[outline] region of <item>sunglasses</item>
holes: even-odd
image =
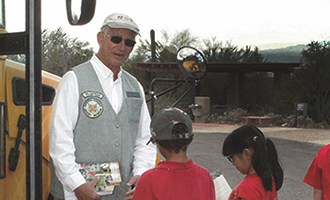
[[[147,145],[151,142],[153,144],[157,143],[156,142],[156,140],[152,137],[149,138],[151,139],[147,142],[146,146]]]
[[[103,34],[110,38],[110,41],[116,44],[118,44],[122,42],[123,38],[120,36],[115,36],[117,35],[111,36],[103,32]],[[134,40],[130,39],[125,39],[124,42],[125,40],[125,45],[128,47],[132,47],[137,43]]]

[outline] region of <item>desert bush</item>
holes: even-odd
[[[244,117],[250,115],[247,110],[241,109],[242,108],[238,108],[234,109],[229,109],[222,115],[217,114],[219,113],[205,114],[205,118],[211,123],[222,124],[244,124],[245,122]],[[270,123],[270,126],[276,126],[281,127],[279,126],[294,127],[295,125],[295,115],[281,116],[283,115],[273,113],[269,113],[263,116],[272,117],[272,119]],[[306,125],[307,126],[303,127],[303,116],[298,114],[297,119],[297,127],[300,128],[309,128],[328,129],[330,128],[330,124],[325,121],[321,122],[317,122],[313,121],[313,119],[309,117],[306,118]]]
[[[241,108],[238,108],[234,109],[229,109],[226,111],[225,111],[223,115],[218,115],[217,113],[213,114],[207,114],[206,113],[205,118],[212,123],[225,124],[240,124],[245,122],[244,118],[243,117],[247,115],[247,111]]]
[[[272,117],[272,119],[270,123],[271,126],[281,126],[286,123],[285,120],[284,120],[282,115],[273,113],[269,113],[265,116],[270,117]]]
[[[324,129],[328,129],[330,128],[329,124],[325,121],[321,122],[315,122],[312,118],[308,117],[306,119],[306,126],[305,128],[315,128]],[[295,115],[289,115],[283,118],[283,122],[282,126],[294,127],[295,119]],[[297,127],[304,128],[303,126],[303,117],[302,115],[298,115],[297,118]]]

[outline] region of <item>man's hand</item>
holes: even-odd
[[[89,182],[84,183],[86,184],[81,185],[77,188],[74,190],[76,197],[80,200],[100,200],[101,198],[95,191],[95,189],[94,189],[96,185],[100,180],[100,178],[98,177]]]
[[[131,187],[136,185],[140,177],[140,175],[137,175],[133,177],[132,178],[127,184],[128,187]],[[125,200],[131,200],[133,197],[135,190],[135,186],[133,189],[125,193],[126,197],[126,198],[123,199]]]

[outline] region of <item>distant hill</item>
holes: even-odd
[[[300,62],[302,56],[301,55],[302,50],[305,49],[306,49],[306,45],[300,44],[299,45],[291,46],[283,48],[273,49],[265,50],[261,50],[260,53],[261,54],[266,58],[268,62]]]

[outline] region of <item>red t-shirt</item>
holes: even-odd
[[[322,198],[322,200],[330,200],[330,145],[327,145],[320,150],[315,157],[303,181],[314,188],[319,189],[323,191]]]
[[[255,174],[247,175],[241,182],[232,192],[230,195],[228,200],[237,200],[241,198],[248,200],[273,200],[276,196],[277,198],[277,193],[274,180],[273,178],[273,182],[272,191],[266,191],[263,186],[262,181],[258,176],[256,173]]]
[[[150,200],[154,199],[161,200],[215,200],[215,194],[214,183],[212,178],[207,170],[199,166],[191,160],[184,163],[168,161],[164,161],[159,163],[157,167],[146,172],[141,176],[137,184],[135,192],[133,196],[133,200]]]

